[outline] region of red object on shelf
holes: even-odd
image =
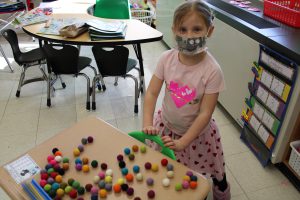
[[[279,21],[291,26],[298,28],[300,28],[300,0],[264,0],[264,15],[268,16]]]

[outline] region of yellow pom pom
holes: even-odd
[[[85,172],[89,172],[89,166],[87,165],[83,165],[82,167],[82,171]]]
[[[73,155],[76,157],[78,157],[80,154],[80,150],[77,148],[76,147],[73,151]]]
[[[157,172],[159,168],[158,165],[159,164],[152,164],[151,169],[153,172]]]

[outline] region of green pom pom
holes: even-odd
[[[177,191],[181,191],[182,189],[182,184],[181,183],[177,183],[175,186],[175,190]]]
[[[67,186],[65,189],[65,193],[68,194],[73,188],[71,186]]]
[[[94,159],[91,163],[91,165],[93,168],[97,168],[98,166],[98,162],[95,160]]]
[[[67,157],[63,158],[63,163],[69,163],[69,158],[65,158]]]
[[[79,196],[80,195],[82,195],[86,192],[85,191],[84,187],[80,186],[77,191],[78,191]]]
[[[73,188],[78,189],[80,187],[80,183],[78,181],[74,181],[72,185]]]

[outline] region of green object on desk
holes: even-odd
[[[96,0],[96,3],[94,11],[94,16],[103,18],[116,19],[129,19],[131,18],[130,9],[130,5],[128,1],[129,0]]]
[[[155,135],[149,135],[139,131],[134,131],[136,132],[132,132],[128,133],[128,135],[140,141],[141,142],[145,143],[146,138],[147,139],[152,141],[159,145],[162,148],[161,153],[165,155],[174,160],[176,160],[176,157],[173,150],[172,150],[167,147],[165,147],[160,137],[161,136]]]

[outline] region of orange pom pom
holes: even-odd
[[[137,145],[133,145],[132,148],[133,152],[138,152],[139,148]]]
[[[57,175],[55,178],[55,180],[57,183],[61,183],[62,181],[62,176],[61,175]]]
[[[121,188],[120,184],[115,184],[113,187],[114,192],[117,193],[121,192]]]
[[[83,165],[82,167],[82,171],[85,172],[89,172],[89,166],[87,165]]]
[[[57,156],[62,156],[62,153],[60,151],[56,151],[54,155]]]
[[[132,182],[134,178],[134,176],[132,174],[128,173],[125,177],[128,182]]]
[[[197,187],[197,182],[193,181],[191,181],[190,184],[190,188],[192,189],[196,189]]]

